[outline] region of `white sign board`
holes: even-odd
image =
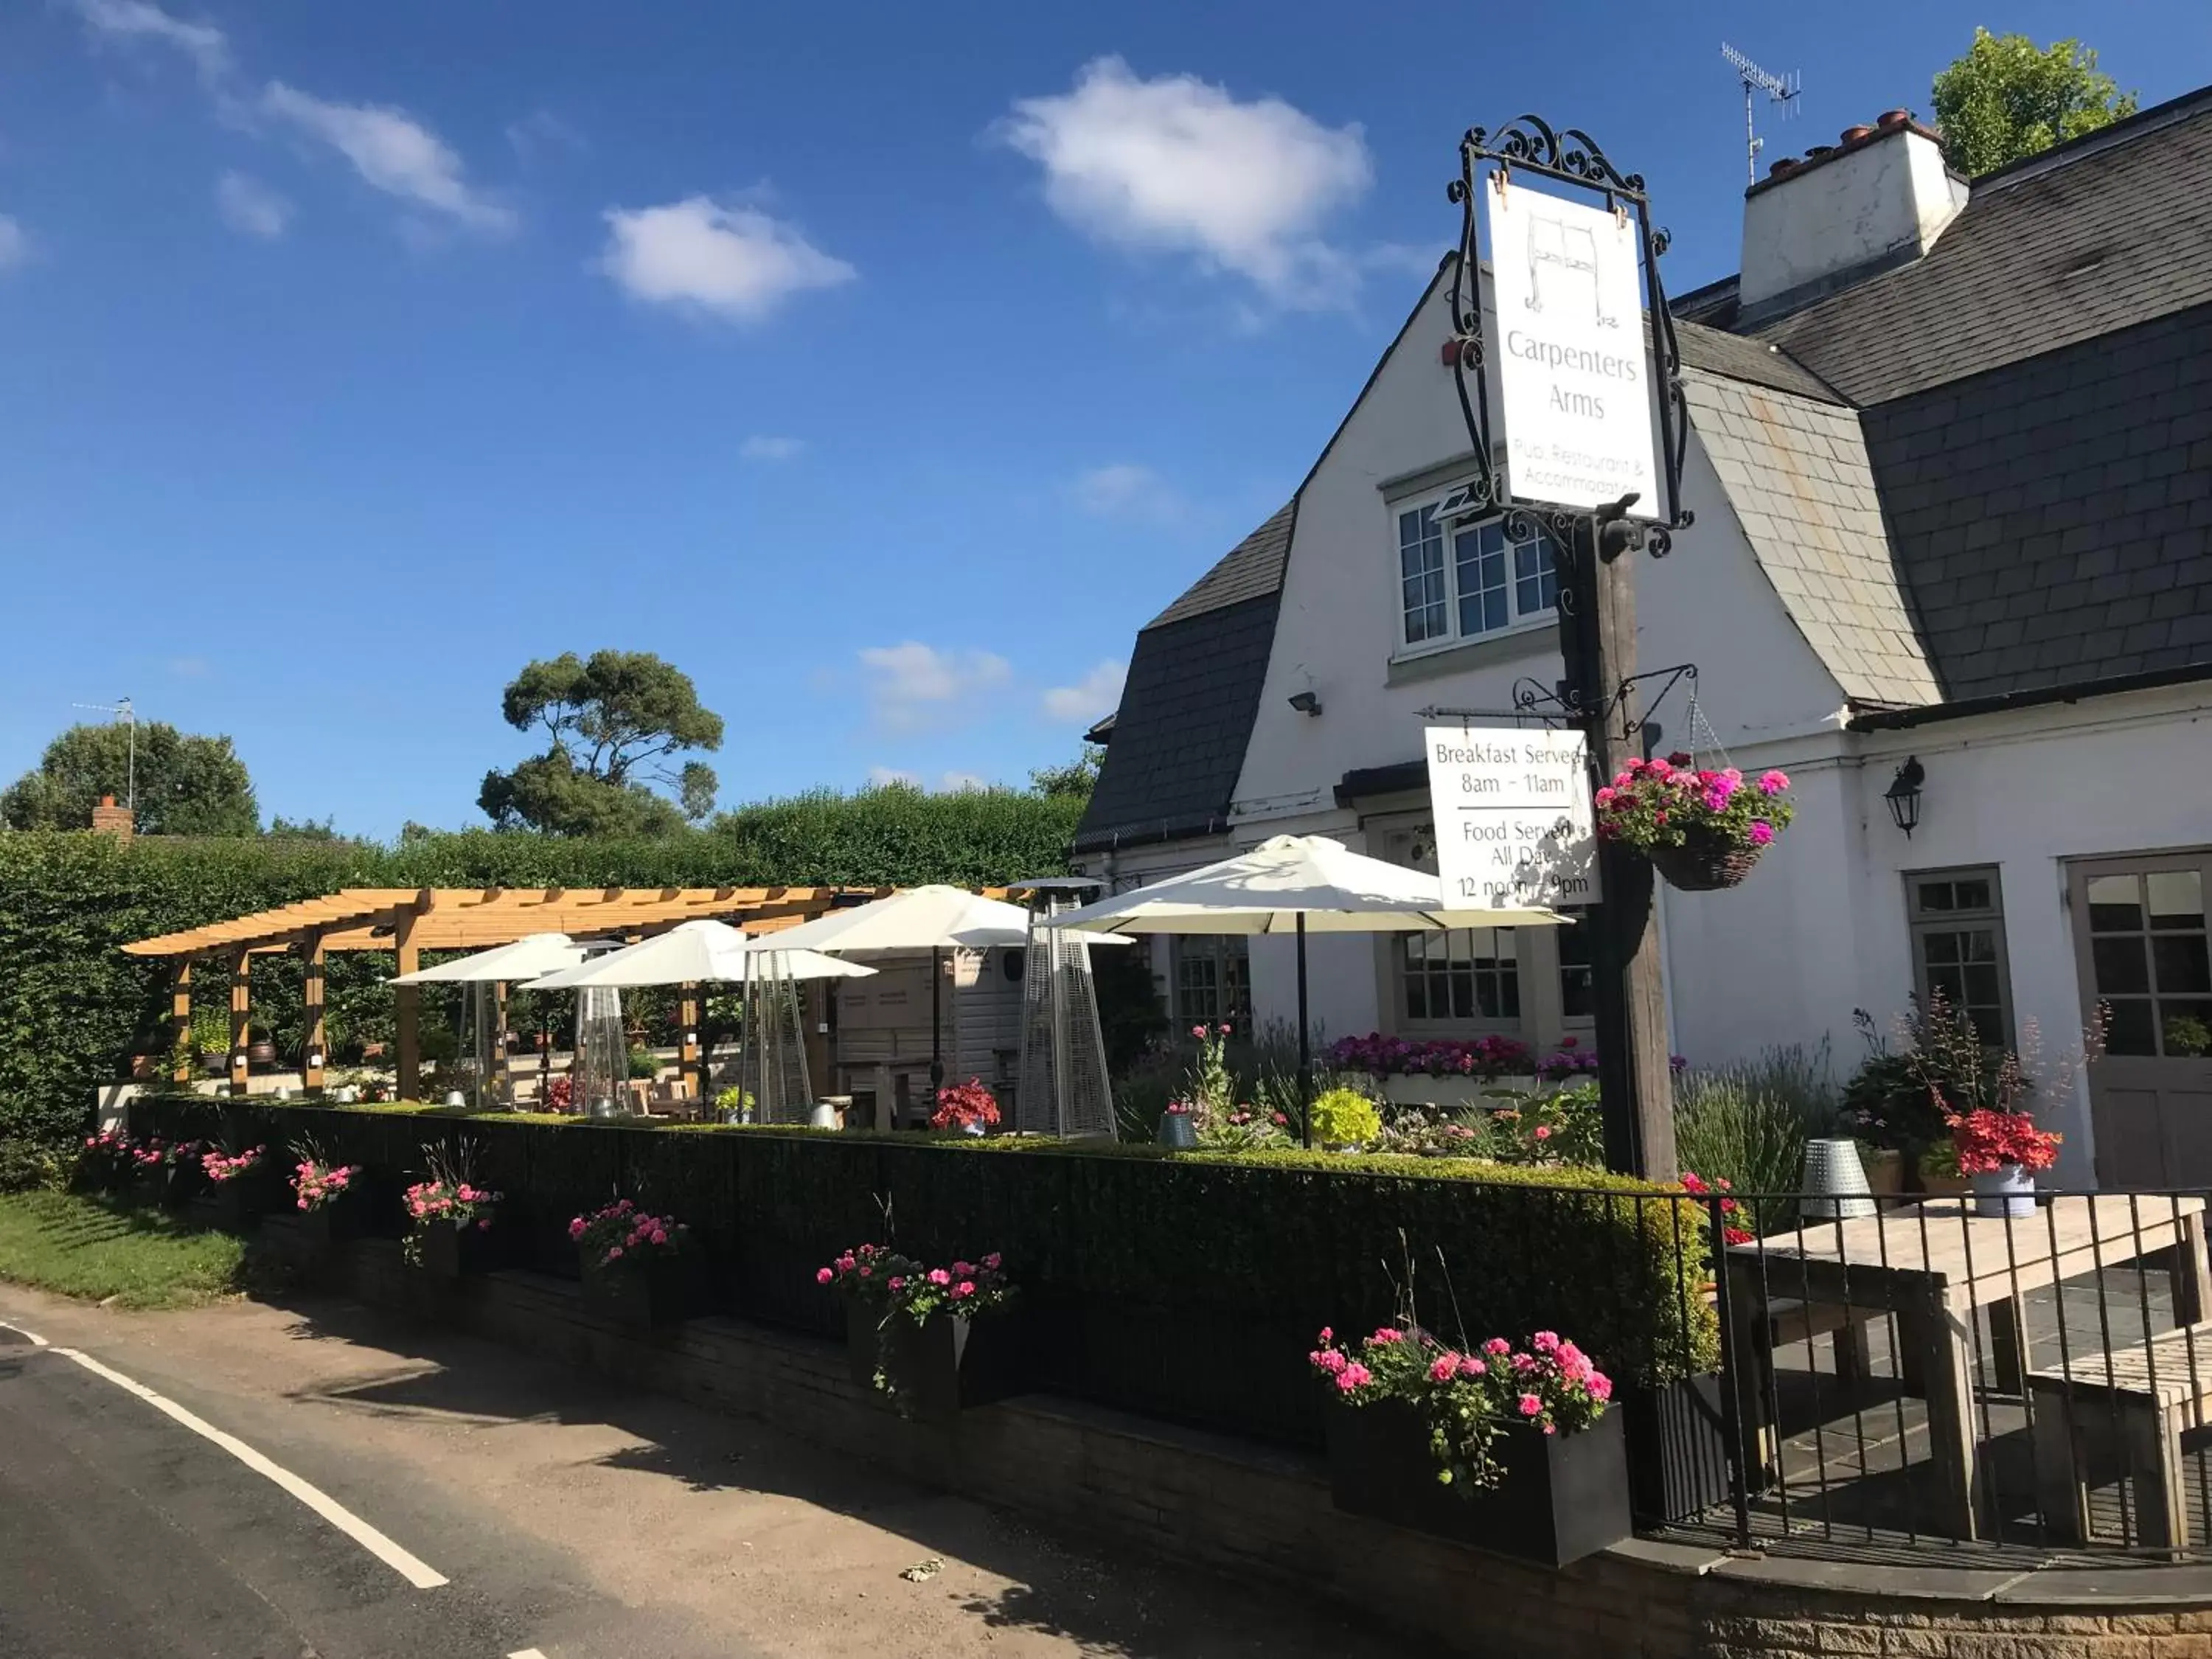
[[[1455,908],[1495,909],[1586,904],[1601,898],[1586,740],[1582,734],[1499,727],[1431,726],[1425,732],[1438,864],[1447,902]]]
[[[1589,509],[1638,492],[1632,514],[1648,519],[1663,515],[1656,479],[1650,361],[1644,341],[1638,231],[1634,219],[1540,192],[1519,181],[1500,188],[1495,178],[1484,185],[1495,308],[1500,432],[1510,500]]]

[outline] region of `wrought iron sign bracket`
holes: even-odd
[[[1586,725],[1589,715],[1575,688],[1564,682],[1549,688],[1525,676],[1516,681],[1511,691],[1513,707],[1504,709],[1425,706],[1415,712],[1425,721],[1510,720],[1518,724],[1533,720],[1541,721],[1547,729]],[[1652,721],[1668,694],[1680,684],[1687,681],[1694,701],[1698,672],[1696,665],[1687,663],[1638,673],[1620,680],[1603,710],[1608,722],[1617,714],[1623,715],[1619,734],[1624,742],[1635,737]],[[1633,708],[1636,687],[1654,681],[1662,682],[1640,715],[1628,711]]]

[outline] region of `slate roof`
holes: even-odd
[[[1941,696],[1900,591],[1856,412],[1845,406],[1687,368],[1683,381],[1692,427],[1718,474],[1731,507],[1790,617],[1853,702],[1866,705],[1914,705],[1935,701]]]
[[[1923,258],[1862,282],[1755,329],[1756,337],[1775,344],[1856,404],[1884,403],[2212,301],[2212,88],[2205,88],[1975,182],[1966,206]]]
[[[1280,591],[1297,507],[1295,496],[1213,565],[1148,626],[1183,619],[1262,594]]]
[[[1845,400],[1834,390],[1776,345],[1677,318],[1674,325],[1679,357],[1684,369],[1694,368],[1826,403],[1841,404]]]

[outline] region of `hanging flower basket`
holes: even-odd
[[[1650,864],[1670,885],[1685,891],[1711,891],[1740,885],[1756,865],[1764,848],[1758,844],[1735,845],[1720,836],[1692,833],[1678,845],[1656,844],[1645,850]]]
[[[1743,882],[1765,849],[1794,816],[1794,805],[1784,797],[1790,781],[1780,770],[1769,770],[1750,783],[1733,766],[1717,770],[1697,769],[1687,754],[1677,753],[1662,758],[1633,761],[1595,795],[1595,826],[1600,836],[1643,854],[1663,878],[1680,890],[1708,891],[1733,887]]]

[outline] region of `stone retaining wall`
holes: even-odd
[[[1317,1592],[1461,1652],[1540,1659],[1825,1659],[1825,1656],[1903,1656],[1918,1659],[2212,1659],[2212,1567],[2002,1570],[1946,1565],[1971,1555],[1931,1548],[1929,1566],[1908,1568],[1731,1556],[1704,1547],[1637,1540],[1555,1574],[1336,1511],[1318,1459],[1044,1395],[965,1414],[945,1429],[908,1425],[849,1380],[842,1347],[725,1318],[702,1318],[666,1332],[632,1336],[612,1329],[585,1306],[575,1285],[528,1273],[501,1273],[440,1286],[404,1268],[395,1244],[365,1241],[345,1252],[343,1281],[366,1301],[416,1310],[480,1335],[716,1409],[761,1419],[797,1437],[1043,1521],[1076,1536]]]

